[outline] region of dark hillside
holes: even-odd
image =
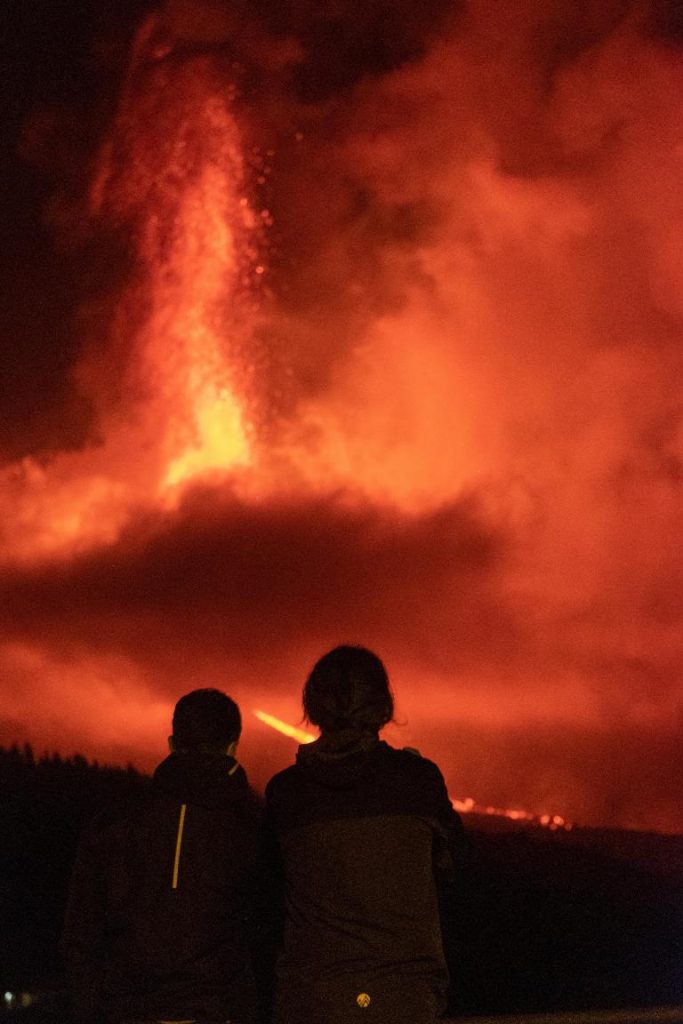
[[[0,749],[0,788],[3,825],[0,831],[0,962],[2,973],[0,984],[3,992],[41,987],[59,978],[59,965],[56,948],[78,836],[83,825],[99,806],[146,784],[146,780],[133,769],[102,767],[79,756],[63,759],[58,754],[46,755],[36,760],[30,747]]]

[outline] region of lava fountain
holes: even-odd
[[[170,488],[209,470],[225,470],[249,461],[247,425],[236,378],[240,331],[239,304],[250,287],[255,254],[254,241],[256,221],[247,198],[242,139],[232,110],[235,88],[227,87],[210,58],[176,61],[171,54],[155,49],[153,17],[139,34],[133,64],[111,139],[103,154],[100,171],[92,189],[93,211],[127,225],[132,234],[137,272],[120,305],[114,332],[124,336],[132,322],[139,324],[129,358],[127,382],[146,396],[146,410],[159,437],[160,489]],[[125,351],[126,343],[121,336],[118,347]]]
[[[242,141],[232,107],[235,94],[210,56],[176,60],[156,42],[157,19],[152,15],[139,31],[115,121],[100,155],[89,198],[89,216],[95,230],[118,234],[125,244],[130,271],[102,337],[91,339],[76,373],[80,386],[93,398],[99,415],[99,439],[84,450],[39,462],[29,457],[4,472],[1,500],[8,510],[3,555],[10,561],[29,561],[113,542],[127,522],[132,508],[151,503],[173,506],[187,483],[201,475],[221,474],[247,466],[251,458],[245,349],[249,331],[243,313],[258,273],[259,225],[247,195]]]

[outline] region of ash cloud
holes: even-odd
[[[417,519],[406,519],[390,509],[359,505],[347,499],[283,500],[250,507],[223,492],[197,489],[175,514],[150,512],[132,523],[115,544],[80,557],[6,572],[1,595],[8,611],[5,627],[8,638],[21,644],[38,636],[57,651],[81,644],[113,654],[132,655],[153,665],[188,646],[188,636],[205,635],[208,657],[269,666],[302,646],[313,650],[340,634],[388,640],[409,650],[427,640],[441,604],[449,606],[446,621],[453,631],[452,644],[460,659],[495,650],[496,640],[488,636],[486,624],[492,617],[500,620],[499,642],[509,643],[513,624],[508,622],[496,588],[497,569],[506,545],[484,520],[475,502],[465,501]]]

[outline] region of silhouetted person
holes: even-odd
[[[182,696],[175,708],[169,756],[157,768],[150,786],[135,804],[112,808],[97,817],[83,834],[74,869],[62,943],[70,975],[76,1019],[83,1022],[162,1021],[230,1022],[251,1024],[255,1015],[255,993],[251,957],[264,889],[260,843],[261,829],[259,807],[235,754],[242,725],[238,706],[219,690],[203,689]]]
[[[461,820],[452,808],[439,768],[413,751],[395,749],[379,739],[378,732],[393,717],[393,700],[385,669],[379,658],[365,648],[344,646],[329,652],[315,665],[304,688],[303,703],[307,719],[321,729],[320,739],[299,748],[296,764],[275,776],[266,788],[267,811],[281,857],[285,894],[285,940],[278,964],[276,1021],[280,1024],[403,1024],[431,1024],[444,1007],[448,978],[443,952],[438,909],[439,885],[452,881],[454,858],[462,836]]]

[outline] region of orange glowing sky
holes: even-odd
[[[294,747],[251,716],[256,707],[300,728],[299,691],[312,661],[336,642],[367,643],[385,658],[397,693],[397,717],[387,738],[418,747],[441,764],[451,791],[488,805],[562,814],[575,822],[683,830],[681,587],[683,256],[683,70],[679,34],[665,4],[467,3],[395,4],[392,40],[377,34],[383,4],[265,6],[258,19],[237,5],[173,0],[150,12],[141,1],[115,24],[75,36],[95,88],[57,94],[45,66],[16,112],[10,143],[17,184],[7,270],[16,275],[15,305],[2,330],[15,360],[2,410],[0,742],[22,741],[150,767],[161,757],[173,702],[188,688],[217,684],[245,705],[244,761],[259,785],[292,757]]]

